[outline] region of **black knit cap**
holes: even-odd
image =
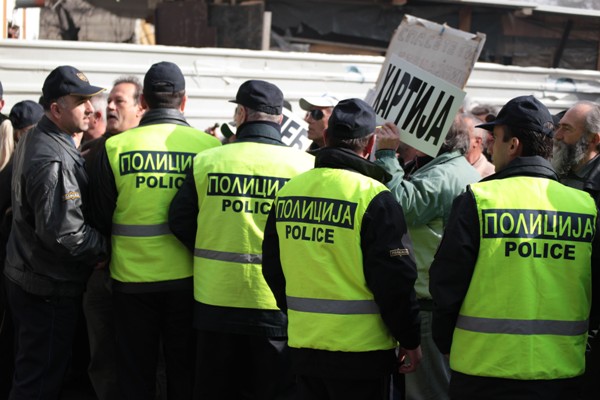
[[[163,61],[158,63],[153,64],[144,77],[143,90],[144,93],[176,93],[185,90],[185,78],[180,68],[175,63]]]
[[[532,96],[521,96],[511,99],[507,104],[502,107],[495,120],[475,126],[478,128],[482,128],[492,132],[495,125],[506,125],[513,128],[519,128],[545,134],[546,135],[552,137],[554,130],[553,117],[545,106],[539,100]]]
[[[39,104],[30,100],[26,100],[17,103],[13,106],[9,114],[9,118],[13,127],[16,129],[21,129],[36,124],[43,117],[44,113],[43,107]]]
[[[282,112],[284,97],[283,99],[283,94],[277,86],[268,82],[260,80],[250,80],[243,83],[239,88],[235,100],[230,100],[230,102],[242,105],[251,109],[273,115],[280,115]]]
[[[353,139],[365,137],[374,132],[376,124],[376,116],[371,106],[361,99],[353,98],[340,101],[334,108],[328,122],[327,135],[333,137],[340,139]]]
[[[88,78],[80,71],[74,67],[66,65],[55,68],[48,76],[45,80],[42,89],[44,100],[48,102],[67,95],[86,96],[91,97],[105,90],[104,88],[93,86],[90,84]]]

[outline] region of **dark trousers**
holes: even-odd
[[[0,271],[0,399],[7,399],[12,385],[14,366],[14,350],[15,346],[14,337],[14,328],[10,311],[7,299],[4,281],[6,279],[2,273],[3,267]]]
[[[12,389],[9,398],[11,400],[30,399],[43,400],[41,399],[55,400],[59,397],[66,371],[70,361],[73,341],[77,320],[81,305],[81,297],[69,298],[44,298],[30,294],[22,290],[19,286],[6,278],[6,289],[15,328],[16,353],[15,358],[15,369]]]
[[[277,399],[291,399],[294,383],[290,372],[287,338],[271,338],[263,336],[234,334],[205,331],[197,331],[197,341],[196,374],[194,393],[194,399],[200,400],[209,399],[229,400],[248,399],[264,400]]]
[[[87,290],[83,298],[83,308],[86,320],[89,339],[90,359],[88,371],[91,382],[99,400],[114,400],[117,396],[117,371],[115,333],[112,295],[109,285],[109,269],[104,269],[94,270],[88,281]]]
[[[120,398],[124,400],[154,400],[156,392],[156,380],[159,346],[162,342],[164,352],[167,381],[167,398],[174,400],[186,400],[192,398],[194,358],[195,352],[192,323],[193,293],[189,290],[132,294],[113,291],[117,351],[117,375]]]
[[[374,379],[343,379],[325,378],[302,375],[297,377],[297,400],[388,400],[390,395],[390,376]]]

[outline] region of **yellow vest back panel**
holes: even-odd
[[[479,183],[471,185],[476,200],[480,222],[480,248],[478,258],[468,292],[462,306],[453,338],[450,362],[452,369],[470,375],[529,380],[567,378],[582,375],[584,367],[584,353],[591,300],[591,242],[595,233],[596,208],[592,199],[587,193],[564,186],[552,180],[529,177],[518,177]]]
[[[273,295],[262,275],[262,240],[268,214],[276,194],[290,178],[313,167],[315,159],[312,155],[289,147],[248,142],[228,144],[218,149],[206,151],[194,160],[194,174],[199,204],[198,226],[194,255],[194,294],[196,301],[217,306],[274,310],[278,309]]]
[[[221,145],[217,139],[203,132],[190,127],[172,124],[158,124],[139,127],[109,138],[106,142],[107,155],[113,172],[118,193],[116,208],[113,217],[111,276],[120,282],[155,282],[185,278],[192,276],[192,255],[168,230],[168,209],[171,201],[184,179],[186,171],[191,168],[194,156],[202,150]]]

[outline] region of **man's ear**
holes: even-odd
[[[515,158],[521,156],[523,149],[522,143],[520,141],[517,137],[511,137],[510,140],[509,154]]]
[[[595,149],[597,148],[600,143],[600,132],[593,134],[590,139],[590,145]]]
[[[363,156],[364,158],[368,158],[370,154],[371,154],[376,142],[376,135],[373,134],[369,139],[365,148],[363,151]]]
[[[61,113],[61,111],[60,107],[56,101],[50,104],[49,110],[53,118],[58,119]]]
[[[143,93],[141,94],[140,95],[139,102],[144,110],[148,109],[148,105],[145,99],[145,97]]]
[[[188,97],[187,94],[183,96],[181,104],[179,109],[182,114],[184,112]]]

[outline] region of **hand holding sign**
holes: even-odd
[[[396,151],[400,144],[401,140],[399,131],[396,125],[390,122],[386,122],[385,124],[375,130],[376,136],[376,148],[379,150],[391,150]]]

